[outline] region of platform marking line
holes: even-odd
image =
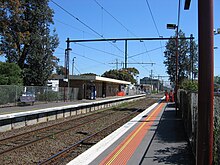
[[[138,146],[141,142],[147,132],[154,122],[154,121],[158,115],[161,111],[165,104],[163,103],[162,103],[151,112],[149,116],[148,116],[144,119],[144,123],[139,124],[136,128],[136,129],[131,132],[110,154],[104,159],[102,161],[100,164],[101,165],[109,165],[113,163],[117,164],[121,164],[122,161],[125,162],[127,162],[135,151]],[[122,157],[120,157],[120,162],[118,162],[116,161],[120,154],[124,155],[123,154],[123,152],[121,151],[125,150],[125,149],[127,150],[126,154],[124,156],[126,157],[122,160]],[[126,149],[126,148],[130,143],[130,149]],[[145,125],[146,127],[144,131],[141,131]],[[131,144],[131,142],[132,140],[134,144]],[[151,119],[152,119],[152,121],[148,121]]]

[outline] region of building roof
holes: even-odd
[[[102,77],[94,75],[70,75],[69,78],[71,80],[81,80],[94,81],[109,82],[118,84],[122,84],[126,85],[131,84],[131,82],[120,80],[110,78]],[[58,75],[53,78],[54,79],[64,79],[64,76],[62,75]]]

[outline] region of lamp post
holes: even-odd
[[[72,62],[72,76],[74,74],[74,70],[75,62],[76,57],[73,57]]]
[[[175,24],[167,24],[167,29],[176,29],[176,71],[175,82],[176,80],[175,85],[175,104],[176,116],[177,114],[177,100],[178,84],[179,86],[178,81],[178,40],[179,30],[180,14],[180,8],[181,0],[179,0],[178,9],[178,22],[177,20],[178,24],[177,25]],[[185,0],[184,10],[188,10],[190,6],[191,0]]]
[[[193,43],[193,36],[191,33],[190,38],[191,38],[190,41],[190,49],[191,63],[191,79],[193,83],[193,76],[194,64],[194,60],[193,62],[194,58],[194,54]]]
[[[67,48],[65,50],[65,60],[66,74],[65,79],[66,77],[68,85],[67,94],[67,101],[70,97],[69,96],[69,60],[70,52],[72,49],[70,47],[70,42],[68,37],[66,43],[67,41]],[[63,94],[65,95],[65,93]],[[65,98],[65,96],[63,97]],[[65,99],[63,100],[65,101]],[[64,90],[65,92],[65,89]]]
[[[167,29],[176,29],[176,40],[175,38],[176,44],[176,56],[175,54],[176,58],[176,65],[175,80],[175,104],[176,116],[177,114],[177,99],[178,85],[178,26],[175,24],[167,24]]]

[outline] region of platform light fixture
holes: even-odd
[[[177,27],[177,25],[175,24],[167,24],[167,29],[176,29]]]
[[[220,34],[220,28],[217,28],[217,30],[214,29],[214,35],[216,35]]]
[[[189,10],[190,6],[191,0],[185,0],[184,10]]]

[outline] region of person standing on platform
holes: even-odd
[[[170,102],[174,102],[174,94],[172,90],[171,90],[169,94],[169,98]]]
[[[165,92],[165,101],[168,102],[169,100],[169,95],[166,89]]]

